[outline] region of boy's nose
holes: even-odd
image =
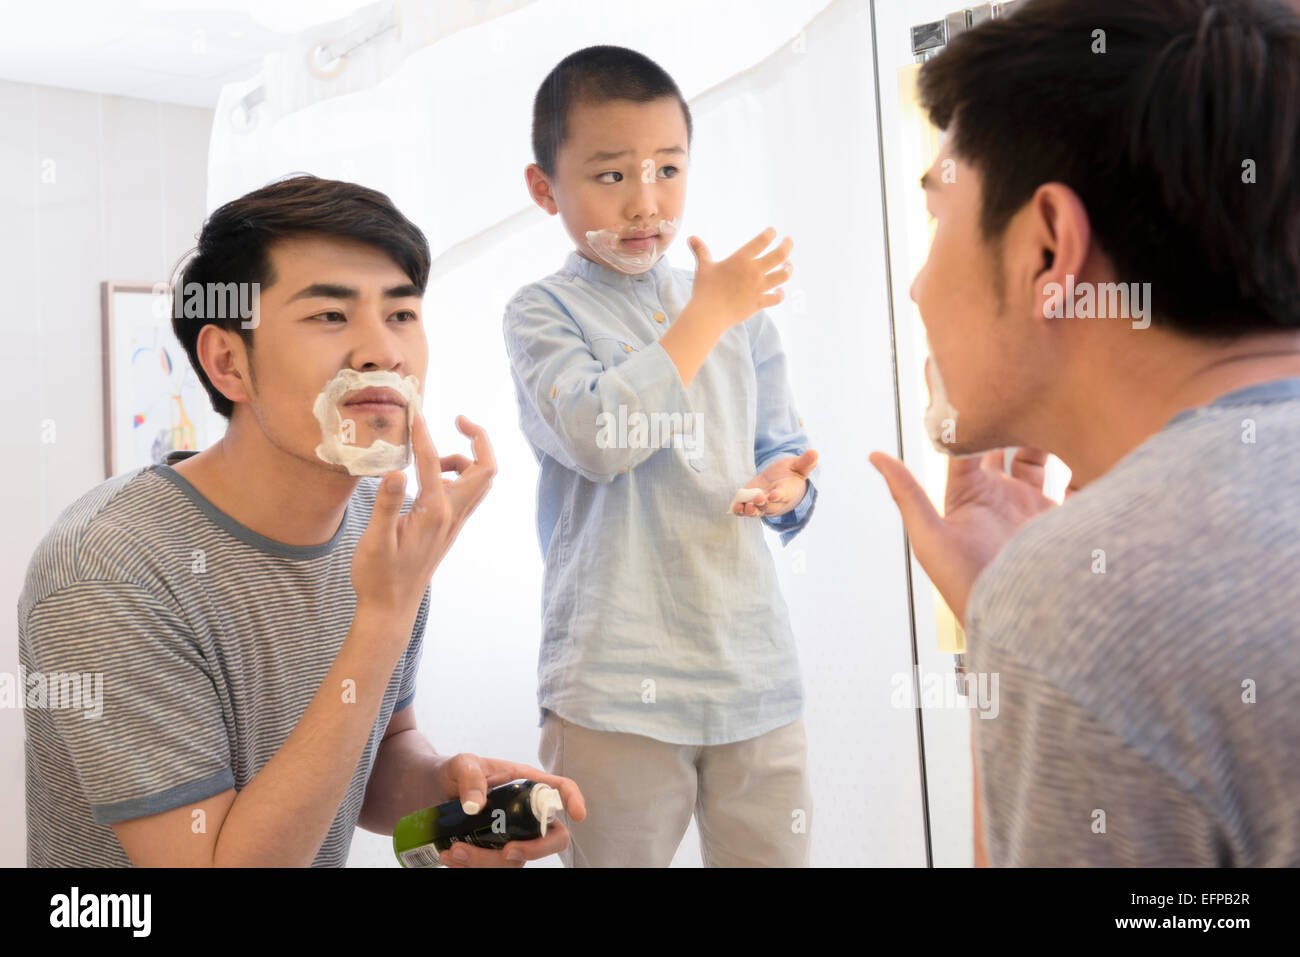
[[[629,221],[641,225],[645,225],[658,219],[658,212],[654,184],[641,184],[633,200],[625,211]]]

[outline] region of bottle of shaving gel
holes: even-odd
[[[412,868],[437,866],[441,855],[455,843],[462,842],[485,848],[500,848],[512,841],[532,840],[545,835],[549,824],[563,807],[559,791],[545,784],[520,779],[491,789],[480,812],[472,815],[466,814],[459,800],[454,800],[407,815],[397,822],[393,837],[395,853],[403,867]]]

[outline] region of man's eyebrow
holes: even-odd
[[[606,151],[599,151],[591,155],[585,162],[588,164],[595,162],[603,162],[621,158],[632,154],[633,150],[623,150],[618,152]],[[685,154],[685,149],[679,146],[674,146],[660,149],[656,151],[656,155],[663,154]]]
[[[422,298],[423,295],[416,285],[408,283],[383,290],[383,298],[405,298],[409,297]]]
[[[291,297],[288,302],[306,298],[325,298],[355,300],[359,297],[358,289],[344,285],[328,283],[312,283]],[[409,297],[422,298],[419,288],[412,283],[408,283],[386,289],[382,292],[385,298],[404,298]]]

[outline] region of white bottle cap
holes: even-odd
[[[542,836],[546,835],[548,824],[563,807],[561,796],[557,790],[545,784],[538,783],[533,786],[530,796],[530,805],[532,813],[539,822]]]

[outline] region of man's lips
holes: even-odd
[[[385,388],[367,388],[351,395],[342,405],[349,407],[361,405],[370,406],[391,406],[399,408],[405,407],[405,401],[400,394],[391,389]]]

